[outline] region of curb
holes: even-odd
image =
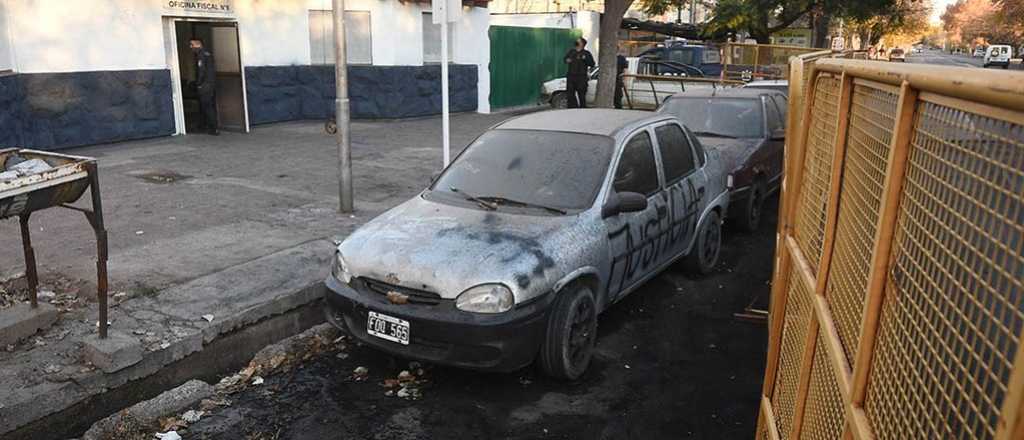
[[[44,376],[40,370],[47,360],[67,358],[70,352],[81,358],[83,341],[94,331],[93,326],[79,322],[69,337],[45,346],[32,348],[0,363],[0,395],[6,395],[0,405],[0,437],[14,439],[65,438],[80,435],[91,423],[132,402],[140,400],[196,377],[210,378],[243,365],[258,349],[324,321],[319,304],[333,244],[327,240],[313,240],[167,289],[154,296],[130,300],[111,310],[110,318],[114,328],[130,334],[131,344],[142,350],[142,359],[109,373],[83,364],[63,365],[63,370],[79,370]],[[163,343],[153,342],[130,328],[152,329],[165,338]],[[209,310],[219,314],[212,321],[202,318]]]

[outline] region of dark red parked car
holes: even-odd
[[[732,174],[733,186],[728,217],[743,230],[754,231],[760,226],[764,200],[778,190],[783,169],[787,99],[785,94],[774,90],[745,88],[701,88],[678,93],[665,100],[658,111],[675,115],[684,123],[706,148],[719,150],[726,169]]]

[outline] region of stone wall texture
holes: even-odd
[[[50,150],[83,145],[169,135],[174,132],[174,121],[169,70],[133,70],[129,71],[112,71],[20,74],[0,78],[0,144],[45,150]]]
[[[325,119],[334,115],[335,86],[334,81],[334,66],[258,66],[245,68],[250,123],[256,124],[303,119]],[[411,117],[441,113],[440,65],[422,66],[349,66],[349,93],[352,118],[381,119]],[[449,65],[450,82],[449,87],[450,110],[454,112],[475,111],[477,107],[477,65]]]
[[[24,114],[23,110],[24,96],[19,75],[0,76],[0,149],[9,147],[22,146],[22,137]]]
[[[169,135],[175,131],[170,70],[129,70],[88,72],[19,74],[0,76],[0,148],[17,146],[45,150]],[[250,123],[255,124],[304,119],[325,119],[334,115],[334,66],[258,66],[245,68]],[[381,119],[412,117],[441,113],[440,65],[421,66],[349,66],[349,90],[352,118]],[[450,107],[452,112],[475,111],[477,107],[477,65],[450,65]]]

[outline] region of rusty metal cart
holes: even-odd
[[[108,252],[106,231],[104,227],[96,159],[26,149],[10,148],[0,150],[0,169],[10,157],[19,156],[25,159],[39,159],[47,163],[51,168],[42,172],[17,177],[12,180],[0,180],[0,220],[15,216],[19,217],[31,306],[37,308],[38,277],[34,252],[31,242],[29,219],[33,212],[53,207],[62,207],[84,213],[94,231],[97,245],[97,297],[99,308],[99,338],[107,338],[107,258]],[[92,210],[71,205],[83,195],[86,189],[90,189]]]

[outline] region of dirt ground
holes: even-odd
[[[409,368],[409,361],[355,345],[343,351],[315,357],[289,373],[267,378],[265,382],[232,396],[232,404],[209,415],[180,434],[190,439],[444,439],[448,438],[569,439],[751,438],[755,430],[759,392],[762,382],[767,336],[767,325],[736,320],[733,316],[754,299],[765,309],[770,285],[775,226],[773,209],[765,216],[773,220],[753,236],[726,229],[722,258],[714,275],[694,280],[673,267],[607,311],[600,320],[597,354],[585,377],[568,384],[544,378],[534,367],[507,374],[484,373],[423,364],[415,399],[396,396],[382,385]],[[362,381],[353,371],[364,366],[369,372]]]

